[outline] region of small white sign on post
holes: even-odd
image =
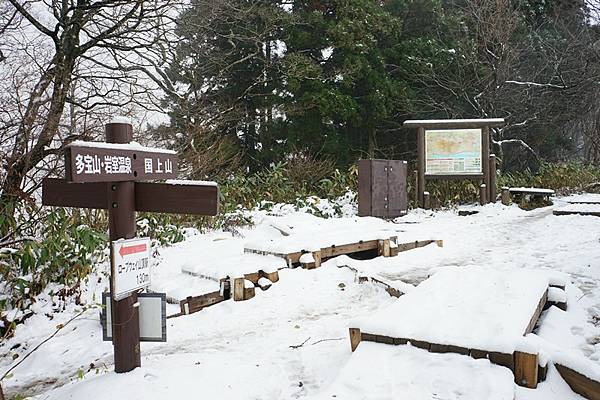
[[[150,254],[150,238],[135,238],[137,239],[119,240],[111,242],[112,250],[111,273],[114,297],[115,300],[120,300],[126,297],[132,292],[147,287],[150,283],[150,270],[149,266]]]

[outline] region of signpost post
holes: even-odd
[[[218,185],[209,182],[163,183],[146,183],[138,181],[170,179],[177,177],[177,157],[174,151],[146,148],[139,145],[130,144],[133,132],[131,124],[117,121],[106,124],[106,143],[75,142],[65,150],[65,162],[66,180],[44,178],[42,192],[42,204],[53,206],[107,209],[109,216],[109,238],[111,242],[111,315],[115,368],[116,372],[127,372],[141,365],[139,328],[138,291],[149,284],[149,256],[150,244],[148,239],[134,239],[136,234],[135,211],[214,215],[218,214]]]
[[[470,179],[477,180],[486,187],[480,197],[482,203],[495,201],[496,194],[495,179],[495,157],[490,156],[490,143],[489,128],[504,126],[504,119],[465,119],[461,120],[408,120],[404,122],[404,126],[417,128],[417,173],[416,198],[419,206],[424,207],[425,203],[426,179]]]

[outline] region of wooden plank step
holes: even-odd
[[[600,400],[600,382],[594,380],[572,369],[557,363],[554,365],[562,377],[576,394],[577,393],[586,398],[592,400]]]
[[[508,354],[490,351],[475,349],[471,349],[463,347],[444,344],[430,343],[425,341],[412,339],[391,337],[363,332],[358,328],[349,328],[351,347],[353,353],[362,341],[374,342],[391,345],[409,345],[423,349],[433,353],[451,353],[463,355],[476,359],[484,358],[489,359],[493,363],[508,368],[513,372],[515,381],[518,385],[530,388],[536,388],[538,383],[541,382],[539,374],[546,371],[540,367],[538,354],[533,354],[515,351],[513,354]]]
[[[591,211],[561,210],[554,210],[552,215],[559,216],[574,215],[589,216],[593,216],[600,217],[600,211]]]

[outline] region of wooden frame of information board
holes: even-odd
[[[504,126],[506,120],[499,118],[494,119],[467,119],[445,120],[408,120],[404,122],[404,126],[417,129],[417,147],[416,202],[421,207],[428,208],[429,202],[426,195],[426,181],[432,179],[440,180],[457,179],[475,180],[480,184],[480,204],[496,201],[496,185],[495,181],[496,159],[494,154],[490,154],[490,128]],[[426,131],[447,131],[450,135],[455,130],[481,129],[481,173],[455,173],[451,172],[432,174],[426,174]]]

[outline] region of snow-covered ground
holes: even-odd
[[[564,312],[554,307],[543,313],[537,333],[540,341],[587,366],[599,362],[600,351],[600,218],[588,216],[553,216],[551,206],[530,211],[498,204],[472,207],[480,213],[460,218],[455,210],[436,212],[417,210],[392,222],[348,216],[328,222],[306,213],[295,213],[285,207],[276,207],[276,214],[259,211],[252,212],[256,227],[239,229],[235,237],[225,231],[201,235],[191,231],[185,242],[160,250],[153,268],[152,290],[163,291],[177,299],[217,290],[219,273],[234,274],[251,270],[247,262],[264,262],[243,256],[244,243],[270,244],[301,231],[305,246],[310,246],[311,230],[315,243],[323,243],[329,225],[341,234],[355,232],[357,227],[397,236],[400,242],[427,239],[443,239],[444,248],[433,245],[401,253],[396,257],[360,261],[344,256],[331,259],[315,270],[281,269],[279,282],[245,302],[226,301],[197,313],[168,320],[168,341],[164,343],[141,343],[142,367],[124,375],[113,372],[111,343],[102,341],[98,307],[92,307],[59,331],[12,372],[1,384],[8,395],[33,395],[38,399],[153,399],[176,398],[275,399],[305,398],[310,399],[513,399],[579,399],[551,366],[546,380],[533,391],[514,385],[511,371],[488,362],[453,354],[432,354],[416,348],[364,342],[352,354],[347,331],[352,320],[373,315],[397,301],[376,284],[358,284],[355,274],[373,276],[407,292],[429,276],[446,267],[482,266],[504,271],[527,269],[565,272],[570,282],[567,286],[568,310]],[[45,295],[36,302],[37,314],[18,327],[15,337],[0,344],[0,375],[79,312],[82,307],[67,303],[65,312],[52,312],[54,298]],[[104,272],[89,277],[83,298],[87,305],[97,303],[108,284]],[[566,204],[568,198],[555,199],[555,208]],[[178,306],[169,305],[168,315],[178,311]],[[189,275],[184,269],[206,277]]]

